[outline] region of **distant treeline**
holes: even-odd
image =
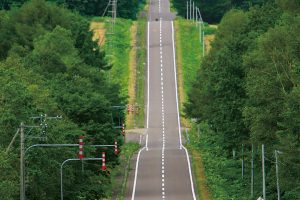
[[[126,104],[126,99],[120,98],[120,86],[108,82],[106,72],[112,67],[106,62],[105,54],[92,39],[93,34],[90,30],[90,22],[79,14],[42,0],[33,0],[25,3],[19,8],[0,11],[0,139],[0,200],[19,199],[19,139],[17,139],[8,153],[4,153],[22,120],[26,125],[40,125],[40,120],[30,119],[45,113],[49,116],[61,115],[63,120],[47,120],[48,126],[45,133],[41,133],[44,128],[26,129],[26,147],[37,143],[76,144],[80,135],[84,135],[84,144],[114,144],[115,140],[122,144],[122,137],[119,130],[113,128],[112,113],[112,106]],[[83,173],[81,169],[81,163],[69,163],[64,169],[65,177],[64,181],[65,199],[101,199],[109,196],[112,188],[110,172],[119,161],[112,148],[102,149],[84,148],[84,157],[100,157],[103,150],[107,153],[108,172],[101,172],[101,162],[86,162]],[[36,148],[26,153],[26,179],[27,199],[34,199],[55,200],[60,199],[59,165],[68,158],[76,158],[78,154],[78,148],[41,149]],[[42,136],[42,140],[36,138]]]
[[[222,18],[226,12],[233,8],[236,8],[246,10],[250,8],[251,6],[256,5],[260,5],[265,2],[270,1],[268,0],[193,0],[190,2],[194,2],[196,7],[197,6],[200,10],[201,14],[204,21],[210,23],[219,23]],[[186,17],[186,12],[187,0],[174,0],[174,6],[178,12],[179,16]]]
[[[274,159],[274,151],[278,150],[282,152],[280,156],[280,171],[281,195],[283,200],[300,200],[300,194],[300,86],[300,0],[277,0],[267,2],[260,6],[255,6],[246,11],[234,9],[226,14],[219,25],[215,40],[212,44],[212,48],[210,52],[204,59],[197,76],[197,80],[194,84],[189,95],[189,101],[186,105],[186,112],[190,118],[195,118],[200,122],[208,124],[213,133],[210,145],[218,146],[224,156],[231,157],[232,149],[241,149],[242,144],[246,145],[249,152],[252,143],[258,148],[264,143],[266,147],[266,157],[270,159],[266,161],[267,180],[267,193],[268,199],[276,199],[276,181]],[[230,181],[230,174],[225,175]]]
[[[79,12],[80,14],[90,16],[102,16],[108,4],[109,0],[95,0],[91,1],[91,0],[86,1],[78,0],[47,0],[50,2],[56,3],[56,4],[64,6],[69,9],[75,10]],[[136,16],[139,9],[140,3],[144,2],[144,0],[118,0],[117,3],[118,4],[117,9],[117,16],[123,18],[136,19]],[[24,3],[29,0],[2,0],[2,6],[0,2],[0,8],[8,10],[15,6],[20,6],[24,4]]]

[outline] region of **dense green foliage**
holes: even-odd
[[[215,132],[210,129],[207,123],[204,122],[198,125],[193,124],[193,128],[189,132],[190,143],[188,147],[191,149],[194,149],[201,153],[201,157],[205,168],[205,174],[206,184],[208,185],[212,199],[217,200],[231,199],[232,200],[245,200],[250,199],[249,196],[250,187],[245,185],[249,179],[242,181],[241,178],[241,164],[240,159],[234,159],[226,157],[222,148],[215,144],[220,142],[218,137]],[[256,176],[260,176],[257,167],[255,170]],[[244,171],[249,174],[249,169]],[[198,133],[199,129],[201,131]],[[254,195],[258,196],[257,194]]]
[[[205,22],[214,23],[218,23],[226,12],[233,8],[237,8],[246,10],[253,5],[260,4],[261,4],[270,0],[195,0],[195,6],[199,7],[202,17]],[[184,17],[186,17],[187,7],[187,1],[185,0],[173,0],[174,7],[175,7],[178,12],[178,14]]]
[[[48,0],[49,2],[53,2],[59,4],[57,5],[62,5],[70,9],[75,10],[84,15],[95,16],[102,16],[105,11],[109,1],[105,0],[81,1],[83,0]],[[139,4],[143,2],[144,1],[136,0],[118,0],[117,3],[118,3],[117,12],[118,17],[126,18],[135,19],[139,9]],[[20,6],[25,2],[29,0],[3,0],[0,4],[0,8],[7,9],[9,9],[14,6]],[[106,12],[106,15],[109,15],[111,13]],[[108,9],[112,9],[110,5]]]
[[[300,22],[299,10],[300,6],[299,1],[277,0],[279,1],[267,3],[261,7],[253,7],[247,12],[233,10],[226,14],[219,27],[211,52],[205,58],[197,75],[197,79],[189,95],[189,102],[186,106],[186,112],[190,117],[195,118],[202,122],[208,123],[210,131],[214,133],[203,136],[202,144],[207,141],[206,137],[214,141],[208,143],[221,149],[225,157],[229,158],[233,149],[241,151],[241,145],[245,143],[246,151],[250,149],[252,144],[259,149],[261,144],[266,144],[267,195],[269,199],[276,199],[276,181],[274,161],[274,153],[276,149],[284,152],[280,157],[280,179],[282,199],[299,199],[300,195],[299,185],[300,179],[299,169],[300,163],[299,156],[300,146],[299,125],[300,113],[298,100],[300,95],[298,85],[299,81],[300,51],[299,52],[300,40],[299,34]],[[230,174],[222,174],[222,178],[228,179]],[[229,178],[233,183],[237,179]],[[259,166],[259,159],[255,163]],[[255,192],[260,193],[260,188]],[[230,187],[226,186],[228,192]]]
[[[120,97],[120,87],[106,80],[108,70],[112,67],[106,63],[104,53],[92,39],[93,33],[89,31],[89,21],[79,15],[41,0],[34,0],[26,2],[22,7],[9,11],[0,11],[0,116],[0,170],[5,173],[0,173],[0,199],[19,199],[19,147],[18,138],[8,154],[4,152],[22,120],[28,125],[38,125],[40,121],[29,118],[46,112],[49,116],[63,115],[63,120],[47,120],[48,127],[46,132],[47,140],[40,140],[34,137],[43,136],[40,129],[26,129],[26,147],[38,143],[78,143],[78,135],[84,135],[85,144],[113,144],[116,139],[122,144],[122,138],[119,131],[113,128],[111,118],[112,106],[126,103],[124,98]],[[110,195],[111,189],[111,179],[110,172],[118,162],[118,157],[113,154],[113,149],[96,149],[85,147],[85,157],[100,157],[102,151],[107,151],[108,172],[101,172],[101,162],[84,162],[84,172],[81,171],[81,163],[71,162],[64,166],[64,199],[99,199]],[[26,155],[26,195],[28,199],[60,199],[59,166],[65,159],[77,157],[78,148],[45,149],[36,148],[30,150]]]

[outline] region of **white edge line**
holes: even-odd
[[[132,193],[132,197],[131,200],[134,200],[135,196],[136,184],[138,172],[139,158],[141,153],[145,148],[144,146],[143,148],[139,150],[136,163],[135,175],[133,189]]]
[[[149,32],[150,24],[148,20],[148,29],[147,46],[148,46],[147,49],[147,120],[146,127],[148,130],[149,126],[149,103],[150,87],[150,83],[149,85],[150,77],[150,72],[149,68],[150,64],[149,61],[150,63],[150,50],[149,48],[150,36]]]
[[[176,102],[177,106],[178,120],[179,136],[180,140],[180,149],[184,148],[184,149],[186,153],[187,160],[189,171],[191,186],[192,193],[193,195],[193,199],[196,200],[196,197],[194,189],[193,179],[192,175],[190,162],[189,155],[187,150],[182,144],[181,133],[181,129],[179,113],[178,95],[177,86],[177,79],[176,62],[175,46],[174,35],[174,28],[173,21],[171,22],[172,26],[172,32],[173,48],[173,52],[174,68],[175,80]]]
[[[193,180],[192,175],[190,162],[189,155],[187,149],[183,146],[182,146],[184,149],[186,153],[187,160],[189,171],[190,178],[191,186],[193,197],[194,200],[196,200],[196,195],[195,194]]]
[[[177,115],[178,125],[178,129],[179,129],[178,131],[180,143],[179,146],[180,144],[180,149],[182,149],[182,145],[181,130],[180,120],[179,113],[178,95],[177,86],[178,86],[177,83],[177,78],[176,61],[175,47],[174,32],[174,28],[173,21],[171,22],[172,26],[172,38],[173,46],[172,44],[173,48],[173,62],[175,78],[175,87],[176,99],[176,103],[177,107],[176,105],[178,116]]]
[[[146,127],[148,130],[149,124],[149,90],[149,74],[150,76],[149,70],[150,72],[149,68],[150,64],[149,63],[150,58],[149,53],[149,43],[150,39],[149,28],[150,24],[148,20],[148,27],[147,48],[147,114]],[[139,150],[136,163],[135,175],[133,189],[132,193],[132,197],[131,200],[134,200],[135,196],[136,186],[137,177],[138,173],[138,168],[140,155],[142,151],[146,148],[147,151],[148,149],[148,134],[147,132],[146,139],[146,146]]]

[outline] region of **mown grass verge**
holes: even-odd
[[[140,147],[139,143],[130,142],[125,144],[121,147],[120,159],[120,163],[115,169],[112,173],[113,186],[114,190],[112,196],[113,199],[122,200],[125,198],[126,186],[129,173],[131,167],[130,165],[130,161],[133,155]]]
[[[139,128],[143,128],[144,126],[145,110],[145,78],[146,74],[145,72],[147,63],[146,62],[146,53],[147,49],[146,44],[146,29],[147,21],[146,17],[140,17],[137,22],[137,58],[136,79],[135,91],[136,97],[136,104],[139,108],[134,117],[135,122],[135,126]]]
[[[181,102],[182,103],[186,102],[186,97],[190,90],[197,76],[197,73],[200,67],[203,56],[203,47],[202,42],[200,38],[199,29],[193,21],[186,20],[182,18],[178,18],[175,22],[176,33],[176,37],[177,65],[179,69],[179,75],[182,75],[182,87],[183,92]],[[205,36],[213,35],[217,29],[207,24],[205,24],[204,33],[205,31]]]
[[[186,20],[182,18],[178,17],[174,24],[175,24],[176,49],[177,74],[178,78],[178,85],[180,108],[180,112],[182,124],[187,127],[189,126],[188,120],[184,118],[183,107],[184,104],[187,100],[187,95],[192,85],[192,84],[196,77],[197,71],[199,70],[202,57],[202,44],[199,37],[199,31],[195,24],[190,21]]]
[[[199,34],[199,28],[192,22],[178,17],[175,22],[176,38],[176,54],[178,83],[180,104],[180,112],[182,124],[186,127],[190,127],[191,123],[185,117],[183,110],[184,103],[187,101],[187,95],[191,89],[192,85],[195,80],[203,58],[203,44],[201,38]],[[206,184],[206,180],[200,152],[192,145],[188,145],[189,151],[192,157],[192,166],[196,184],[198,193],[198,199],[203,200],[208,200],[212,199],[208,188]],[[206,35],[210,35],[215,32],[215,28],[210,27],[207,23],[204,30]]]
[[[103,47],[107,55],[106,57],[110,64],[111,62],[112,67],[107,73],[109,80],[113,83],[119,84],[121,87],[121,97],[128,97],[129,70],[129,56],[131,48],[131,33],[130,31],[133,21],[127,19],[117,18],[115,23],[114,30],[114,34],[108,35],[110,31],[110,25],[109,18],[105,17],[96,17],[92,19],[93,22],[97,22],[104,23],[105,33],[105,38],[104,42]],[[110,48],[109,41],[112,41],[112,48]]]

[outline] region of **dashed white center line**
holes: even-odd
[[[161,74],[160,72],[161,78],[161,99],[162,123],[162,158],[161,163],[162,161],[162,169],[161,173],[162,179],[162,199],[165,199],[165,182],[164,184],[165,178],[165,158],[164,154],[165,146],[165,125],[164,106],[164,91],[163,72],[163,62],[162,39],[162,20],[160,17],[160,25],[159,23],[160,29],[159,45],[160,47],[160,64]],[[159,1],[159,9],[160,7],[160,0]]]

